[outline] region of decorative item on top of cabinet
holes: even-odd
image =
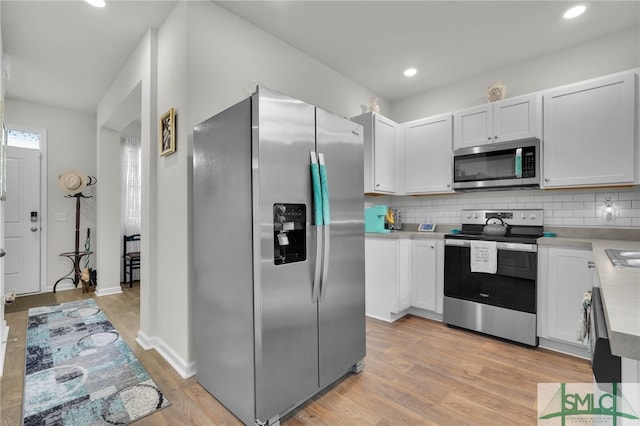
[[[544,103],[544,111],[543,188],[550,188],[621,185],[639,183],[640,167],[639,145],[636,124],[638,112],[636,102],[638,78],[634,72],[626,72],[590,80],[545,91],[543,95]]]
[[[452,114],[443,114],[437,116],[416,120],[402,124],[405,138],[404,155],[404,193],[413,195],[422,194],[453,192],[452,185]]]
[[[376,113],[380,113],[380,108],[378,104],[378,98],[375,97],[371,99],[371,102],[369,108],[369,112]]]
[[[401,150],[398,147],[398,124],[391,120],[379,114],[368,112],[351,118],[351,120],[362,125],[364,130],[364,193],[395,194],[397,190],[396,164]]]
[[[454,113],[454,149],[477,146],[495,142],[503,142],[527,138],[540,138],[542,131],[542,103],[540,94],[530,94],[478,106]]]
[[[506,97],[506,86],[500,81],[496,81],[490,85],[487,89],[487,102],[494,102],[502,100]]]

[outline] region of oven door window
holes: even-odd
[[[454,157],[454,182],[467,182],[497,180],[512,179],[521,178],[522,176],[517,174],[516,167],[516,160],[515,149],[505,150],[459,156]]]
[[[536,313],[536,287],[537,265],[537,253],[503,250],[499,250],[497,259],[498,265],[496,274],[478,273],[472,273],[470,267],[470,247],[445,246],[445,261],[444,292],[445,296],[476,302],[529,313]]]

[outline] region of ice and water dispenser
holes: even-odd
[[[275,203],[273,207],[274,253],[274,264],[278,265],[303,261],[306,260],[306,204]]]

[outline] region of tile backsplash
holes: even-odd
[[[593,227],[640,228],[640,186],[631,188],[616,188],[561,190],[530,190],[475,192],[420,196],[365,196],[365,207],[383,204],[399,210],[401,221],[405,223],[419,223],[429,221],[441,225],[452,224],[460,224],[461,209],[544,209],[544,226]],[[602,211],[607,199],[611,200],[615,209],[614,215],[608,221]]]

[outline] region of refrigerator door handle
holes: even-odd
[[[321,191],[322,201],[322,205],[323,225],[330,225],[330,210],[329,193],[329,189],[325,161],[323,153],[318,153],[319,170]]]
[[[318,226],[316,228],[316,250],[315,269],[312,290],[312,299],[311,297],[312,304],[317,303],[319,299],[322,279],[322,271],[323,265],[321,255],[322,257],[322,234],[321,229],[324,227]]]
[[[324,251],[323,256],[321,277],[320,284],[320,300],[324,300],[326,293],[326,287],[327,279],[329,271],[329,262],[330,240],[330,226],[328,225],[323,226],[324,234]]]
[[[311,299],[312,303],[317,303],[319,297],[321,278],[322,280],[322,262],[320,257],[322,254],[322,235],[321,230],[323,223],[321,184],[319,165],[317,159],[316,151],[310,151],[310,157],[311,161],[310,165],[312,181],[313,203],[314,224],[316,227],[316,249],[315,270],[314,274]]]
[[[313,201],[314,223],[315,226],[322,226],[323,224],[322,192],[322,188],[320,167],[318,163],[317,156],[315,151],[310,151],[310,156],[311,162],[310,164],[312,181]]]
[[[329,188],[326,169],[325,159],[323,153],[318,153],[319,168],[320,180],[322,192],[322,201],[323,223],[324,232],[323,239],[324,246],[323,248],[322,271],[320,283],[320,300],[324,300],[325,296],[327,279],[329,271],[330,236],[330,215],[329,192]]]

